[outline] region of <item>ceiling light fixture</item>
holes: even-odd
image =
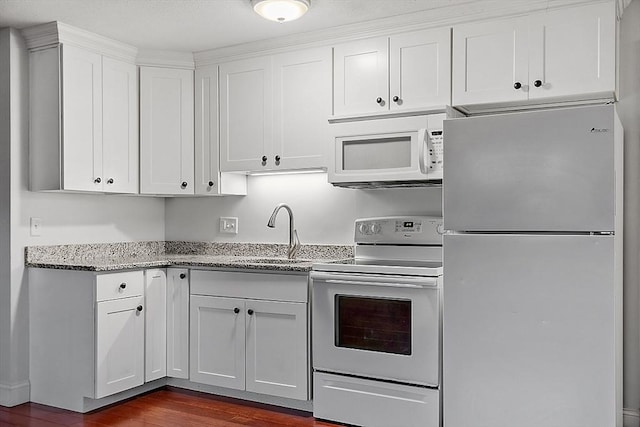
[[[310,6],[310,0],[251,0],[254,11],[266,19],[278,22],[287,22],[297,19],[306,13]]]

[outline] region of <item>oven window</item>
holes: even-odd
[[[411,300],[405,300],[335,295],[336,317],[335,322],[336,328],[335,345],[339,347],[366,350],[404,355],[410,355],[412,350],[411,345],[412,341]]]

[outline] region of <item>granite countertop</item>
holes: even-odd
[[[25,248],[25,263],[26,267],[90,271],[108,271],[175,266],[222,268],[280,271],[309,272],[313,262],[353,258],[353,247],[348,245],[302,245],[296,260],[288,260],[286,256],[287,245],[274,244],[226,243],[189,242],[171,242],[133,242],[46,246],[32,246]]]

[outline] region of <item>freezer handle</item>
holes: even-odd
[[[400,288],[438,288],[438,278],[428,277],[387,276],[355,274],[325,273],[311,271],[310,276],[311,280],[321,282],[344,285],[373,286],[378,286]]]

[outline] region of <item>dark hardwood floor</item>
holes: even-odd
[[[339,425],[313,419],[311,413],[248,402],[180,389],[167,387],[87,414],[82,414],[33,403],[27,403],[11,408],[0,407],[0,426],[18,426],[43,427],[66,426],[78,427],[82,426],[99,427],[113,426],[130,427],[146,426],[151,427],[159,426],[166,427],[196,427],[200,426],[229,427],[247,426],[258,427],[334,427]]]

